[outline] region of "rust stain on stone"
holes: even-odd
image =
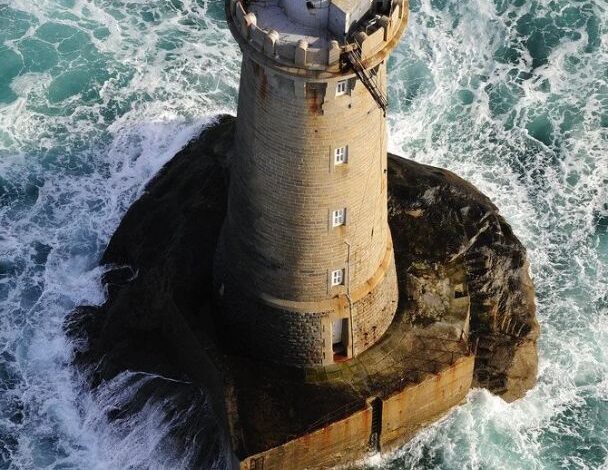
[[[310,90],[309,105],[309,109],[312,114],[320,114],[321,110],[320,94],[319,93],[317,89],[313,88]]]

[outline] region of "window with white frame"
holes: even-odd
[[[336,96],[338,96],[346,94],[348,90],[348,83],[347,79],[342,81],[338,81],[337,85],[336,86]]]
[[[346,208],[341,208],[339,209],[333,210],[332,215],[332,227],[335,227],[340,226],[345,224],[346,216]]]
[[[343,285],[344,283],[344,269],[340,269],[332,271],[331,276],[331,283],[332,287],[335,286]]]
[[[345,164],[347,162],[348,158],[348,147],[346,146],[342,146],[344,147],[339,147],[334,150],[334,164],[337,165]]]

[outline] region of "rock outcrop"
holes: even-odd
[[[475,386],[484,387],[510,401],[521,397],[536,383],[537,369],[537,353],[536,342],[540,331],[536,318],[534,290],[525,249],[492,202],[472,185],[449,171],[420,164],[391,155],[389,161],[389,222],[393,235],[399,280],[411,279],[404,289],[411,294],[421,278],[432,278],[437,293],[452,271],[462,271],[466,280],[466,287],[471,300],[471,342],[476,345]],[[411,312],[414,317],[420,312]]]
[[[207,395],[213,416],[193,416],[220,437],[205,446],[209,451],[196,457],[200,466],[220,455],[223,443],[246,416],[236,417],[232,383],[252,374],[247,361],[235,361],[226,356],[216,345],[212,311],[212,260],[225,212],[229,159],[234,130],[234,117],[222,116],[176,156],[155,177],[125,215],[100,262],[111,267],[104,280],[109,297],[102,307],[82,307],[71,315],[66,328],[76,344],[75,361],[93,388],[127,370],[145,371],[180,381],[162,385],[166,392],[186,397],[199,391]],[[472,185],[448,171],[389,155],[389,222],[392,231],[402,300],[400,309],[412,325],[434,323],[446,312],[445,285],[458,283],[471,299],[470,339],[477,348],[475,383],[509,400],[519,398],[535,383],[537,368],[536,341],[540,330],[535,317],[534,289],[529,276],[525,250],[490,200]],[[175,430],[176,449],[187,444],[186,428]],[[277,441],[294,429],[277,429]],[[273,409],[255,411],[266,415],[271,426]],[[297,426],[298,417],[290,415],[290,425]],[[256,374],[277,373],[260,367]],[[332,389],[338,398],[349,391]],[[110,418],[130,410],[115,410]],[[144,389],[139,400],[149,400]],[[271,390],[267,398],[271,400],[278,391]],[[289,396],[289,384],[282,390]],[[311,393],[315,393],[316,385],[310,385]],[[324,404],[331,409],[330,398]]]

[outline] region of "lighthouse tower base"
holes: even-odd
[[[397,308],[398,289],[392,242],[389,238],[384,256],[376,271],[368,281],[347,293],[337,295],[330,299],[318,301],[294,301],[278,298],[266,293],[256,293],[230,276],[230,271],[223,268],[227,265],[222,236],[216,255],[214,277],[217,305],[217,322],[226,342],[234,352],[251,357],[297,367],[307,367],[330,364],[343,361],[358,355],[377,342],[390,326]]]

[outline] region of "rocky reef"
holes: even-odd
[[[207,439],[197,446],[202,450],[193,457],[196,466],[206,468],[229,445],[238,457],[251,455],[301,433],[333,412],[362,403],[371,392],[379,396],[389,386],[380,373],[370,381],[371,373],[360,379],[349,368],[349,379],[340,371],[342,380],[312,377],[309,371],[297,371],[233,356],[218,342],[213,320],[212,265],[216,244],[225,214],[231,150],[235,117],[222,116],[180,152],[156,176],[126,214],[100,261],[109,268],[104,280],[108,300],[100,307],[82,307],[71,315],[65,327],[76,345],[75,362],[93,389],[127,371],[141,371],[176,380],[142,389],[129,409],[108,409],[108,416],[111,420],[139,409],[146,401],[164,396],[181,397],[173,402],[173,412],[202,394],[208,406],[192,413],[182,428],[176,427],[172,436],[176,451],[189,445],[189,429],[205,426]],[[534,288],[531,282],[525,250],[492,202],[472,185],[449,172],[389,154],[389,222],[393,237],[400,291],[399,307],[395,327],[410,332],[430,331],[439,324],[449,324],[449,316],[454,314],[451,297],[453,292],[470,298],[470,322],[466,334],[475,353],[474,386],[485,388],[509,401],[523,396],[535,383],[537,370],[536,342],[540,331],[535,316]],[[418,381],[405,366],[399,380]],[[399,361],[392,361],[395,374],[399,375]]]

